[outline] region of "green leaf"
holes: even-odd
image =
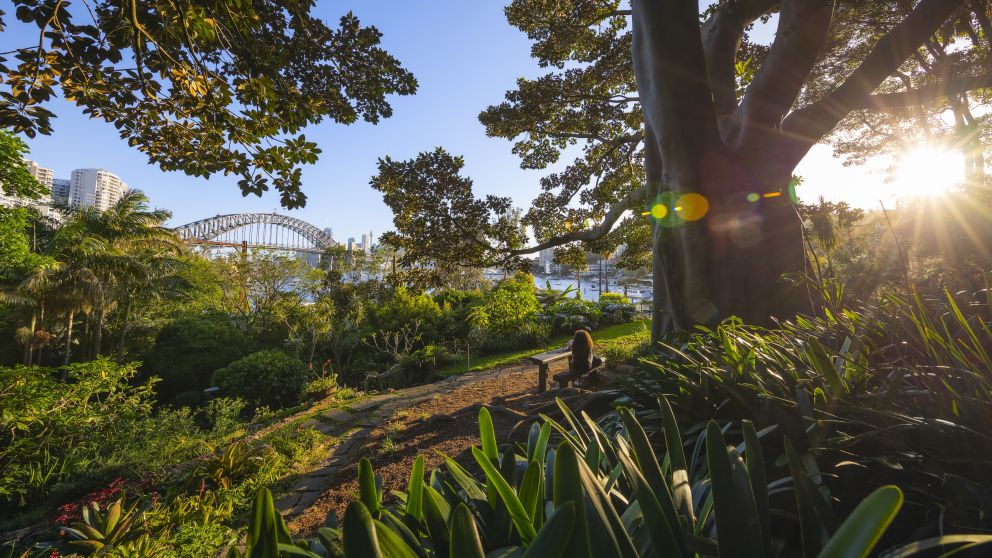
[[[322,558],[320,555],[300,547],[291,544],[279,543],[278,546],[278,553],[275,558],[279,558],[284,555],[299,556],[307,558]]]
[[[360,501],[352,501],[347,508],[343,520],[343,544],[346,556],[350,558],[383,558],[376,534],[376,530],[369,509]]]
[[[931,550],[948,546],[963,545],[953,551],[941,554],[941,558],[950,556],[958,551],[992,543],[992,535],[974,534],[965,534],[961,535],[945,535],[911,543],[888,551],[884,554],[884,558],[907,558]]]
[[[465,491],[469,498],[476,500],[487,501],[487,495],[483,490],[478,482],[462,467],[448,456],[443,456],[448,470],[452,477],[461,488]]]
[[[758,434],[752,422],[744,419],[741,424],[744,438],[745,454],[745,461],[761,529],[764,549],[767,556],[771,556],[772,552],[770,530],[770,522],[767,479],[765,469],[765,464]]]
[[[654,555],[659,556],[669,556],[677,558],[686,554],[676,534],[680,529],[679,525],[674,526],[670,524],[656,496],[653,492],[627,451],[620,451],[619,457],[636,496],[636,502],[640,509],[649,536],[653,545]]]
[[[479,448],[473,446],[472,451],[473,455],[485,473],[488,481],[491,482],[504,504],[523,542],[527,544],[532,540],[536,534],[530,517],[525,510],[517,495],[488,458]]]
[[[484,406],[480,408],[479,415],[480,441],[481,439],[482,449],[486,456],[493,462],[497,462],[499,456],[494,427],[491,416],[487,408]]]
[[[658,501],[669,525],[680,525],[674,497],[664,475],[663,471],[651,446],[646,434],[634,415],[629,409],[621,409],[620,415],[629,436],[632,452],[639,469]],[[681,529],[677,529],[675,533],[681,549],[685,547]]]
[[[784,447],[790,472],[793,479],[794,489],[799,517],[803,547],[805,556],[814,556],[822,549],[828,535],[818,513],[812,492],[815,488],[809,480],[790,439],[786,436],[783,440]]]
[[[756,533],[751,523],[757,520],[750,483],[747,479],[743,464],[734,449],[729,450],[719,425],[712,420],[707,424],[706,437],[707,463],[709,467],[718,543],[721,558],[739,557],[746,558],[761,556],[764,551],[760,533]]]
[[[539,426],[536,422],[532,424],[528,440],[528,444],[527,457],[528,461],[538,460],[543,461],[551,431],[551,424],[546,422]]]
[[[818,558],[864,558],[869,554],[897,514],[903,504],[903,494],[899,488],[889,485],[877,489],[861,502],[838,529],[820,553]]]
[[[569,408],[560,398],[556,398],[556,403],[562,412],[564,417],[573,430],[580,443],[579,449],[584,452],[590,441],[586,433],[575,416]]]
[[[826,379],[831,388],[832,395],[835,397],[848,392],[848,387],[845,381],[840,375],[837,369],[832,362],[821,342],[817,338],[808,339],[808,348],[806,352],[815,371]]]
[[[574,449],[567,441],[562,441],[554,453],[553,502],[556,510],[567,504],[571,504],[575,511],[575,519],[572,533],[569,539],[566,553],[569,557],[580,558],[590,558],[590,543],[588,531],[588,522],[585,511],[585,500],[579,475],[578,457]]]
[[[431,486],[425,486],[423,511],[428,533],[433,547],[441,558],[446,558],[449,547],[449,536],[448,525],[451,512],[450,507],[441,494]]]
[[[387,525],[383,522],[373,519],[373,523],[378,543],[384,556],[391,558],[418,558],[418,554],[405,542],[403,538]]]
[[[570,501],[553,512],[535,538],[523,554],[522,558],[560,558],[565,555],[570,535],[572,531],[575,517],[574,506]]]
[[[370,513],[376,513],[379,509],[379,493],[376,485],[376,481],[371,462],[366,458],[361,458],[358,467],[359,493],[360,499]]]
[[[531,461],[528,465],[520,485],[519,494],[519,498],[525,510],[531,518],[531,522],[534,523],[540,506],[543,502],[540,492],[543,474],[540,463],[536,461]]]
[[[408,493],[405,512],[409,516],[418,522],[423,521],[423,513],[424,465],[424,460],[422,455],[418,455],[413,465],[410,480],[408,484]]]
[[[452,516],[450,536],[450,557],[455,558],[486,558],[473,515],[464,503],[459,503]]]
[[[246,558],[278,558],[278,549],[279,537],[276,526],[275,519],[276,512],[270,491],[263,486],[257,491],[255,502],[249,524],[246,548]]]
[[[694,521],[694,514],[691,487],[688,481],[688,470],[680,430],[671,407],[663,395],[658,398],[663,418],[664,432],[669,461],[671,465],[672,476],[671,483],[673,500],[676,508],[688,517],[690,522]]]

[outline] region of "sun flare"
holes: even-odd
[[[963,159],[961,153],[934,146],[920,145],[910,149],[899,159],[894,185],[900,197],[939,197],[960,186],[963,180]]]

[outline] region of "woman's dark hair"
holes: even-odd
[[[591,336],[587,330],[577,330],[572,345],[572,356],[571,361],[573,371],[581,373],[587,372],[591,369],[592,363],[594,343]]]

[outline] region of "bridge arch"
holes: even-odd
[[[265,238],[265,227],[271,233],[273,227],[289,230],[311,244],[313,250],[323,251],[337,245],[333,238],[322,230],[307,222],[294,217],[272,213],[236,213],[216,216],[200,220],[175,228],[182,239],[188,242],[210,242],[220,240],[226,235],[240,229],[247,229],[253,232],[243,238],[247,245],[294,249],[308,248],[298,244],[282,242],[277,238],[274,243],[271,237]],[[256,235],[252,239],[251,234]]]

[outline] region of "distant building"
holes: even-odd
[[[54,178],[51,187],[52,201],[53,205],[60,207],[67,207],[69,203],[71,185],[71,181],[67,179]]]
[[[323,229],[323,232],[329,237],[333,239],[334,238],[333,231],[331,227],[327,227]]]
[[[347,241],[347,251],[351,252],[355,250],[356,249],[356,245],[355,238],[353,237],[349,237]]]
[[[100,211],[105,211],[123,197],[128,191],[127,185],[116,175],[104,169],[77,169],[72,172],[70,188],[69,205],[74,208],[94,207]]]
[[[549,274],[557,270],[558,266],[554,262],[554,258],[555,248],[546,248],[539,252],[538,262],[540,267],[544,272],[545,274]]]
[[[33,177],[48,190],[51,190],[54,178],[54,170],[42,167],[36,161],[25,160],[25,164],[32,177]]]
[[[44,197],[38,200],[5,194],[0,188],[0,206],[9,207],[29,206],[34,207],[40,211],[43,215],[49,215],[51,208],[48,199]],[[28,160],[24,160],[25,165],[31,176],[47,189],[51,191],[54,177],[54,170],[42,167],[36,162]]]
[[[362,235],[362,239],[361,246],[362,250],[366,252],[371,252],[373,239],[371,231]]]

